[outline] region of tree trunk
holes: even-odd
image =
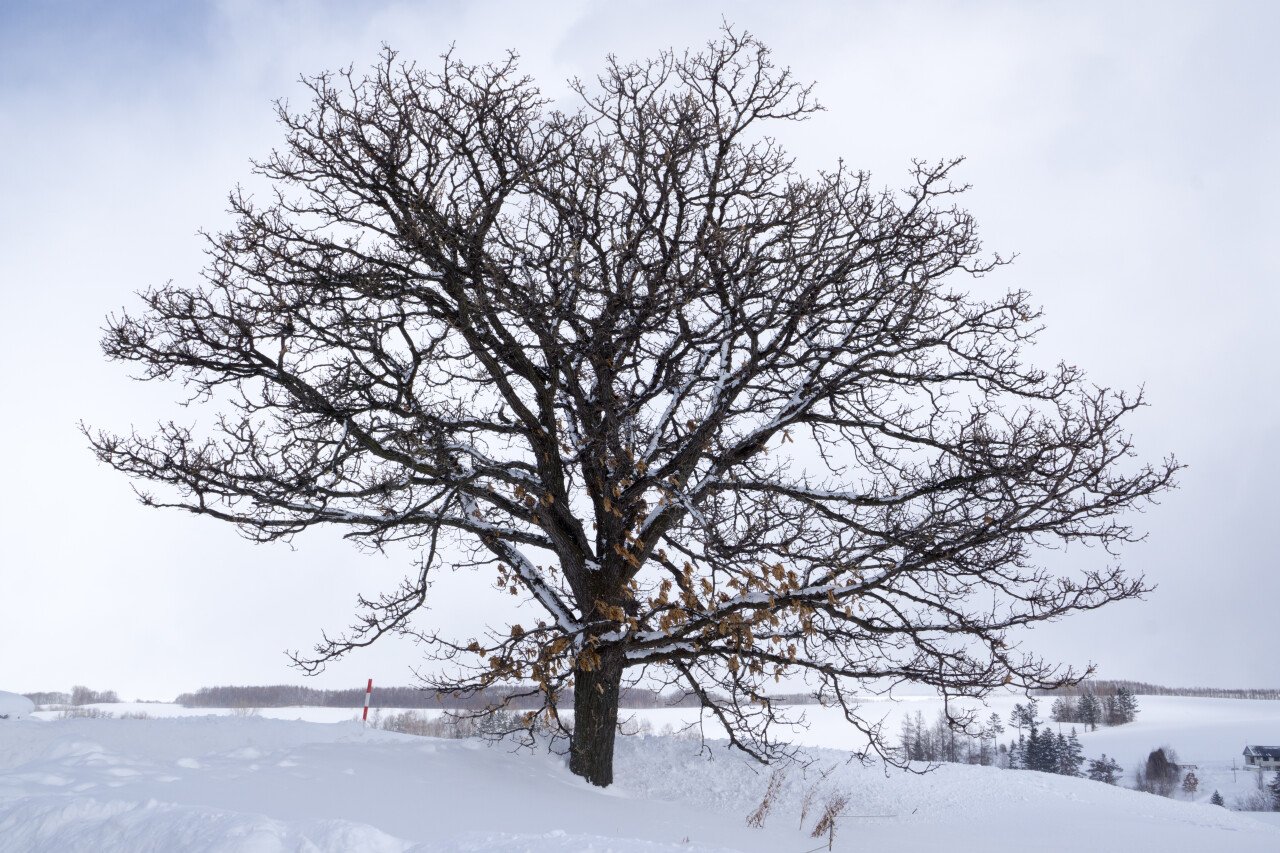
[[[570,750],[570,770],[595,785],[605,787],[613,781],[613,753],[617,727],[619,691],[623,667],[623,656],[620,652],[601,654],[600,664],[592,670],[574,669],[574,726]]]

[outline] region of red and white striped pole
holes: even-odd
[[[363,710],[362,721],[363,723],[367,724],[370,701],[372,689],[373,679],[369,678],[368,680]]]

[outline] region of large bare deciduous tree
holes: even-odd
[[[1140,464],[1122,424],[1141,397],[1094,387],[1069,365],[1040,370],[1024,357],[1040,321],[1027,293],[995,291],[982,278],[1005,262],[982,252],[972,215],[957,205],[956,162],[915,163],[906,190],[877,190],[860,171],[801,172],[767,129],[807,118],[820,106],[751,35],[729,30],[700,52],[668,53],[633,65],[610,60],[597,82],[573,84],[573,108],[558,108],[507,60],[471,67],[449,56],[432,71],[384,54],[367,75],[340,72],[305,79],[312,101],[301,112],[278,106],[286,143],[255,168],[276,190],[268,199],[233,193],[234,227],[210,236],[202,283],[147,289],[141,310],[111,318],[103,346],[108,357],[135,363],[145,379],[180,379],[213,417],[198,428],[164,422],[151,434],[88,433],[101,461],[158,487],[142,500],[227,520],[258,540],[286,539],[314,525],[338,525],[364,544],[409,543],[422,558],[401,589],[366,602],[351,633],[323,642],[303,664],[312,668],[390,633],[424,641],[432,687],[467,692],[510,683],[542,698],[546,722],[572,694],[571,769],[597,785],[609,785],[623,675],[692,693],[739,746],[765,761],[786,751],[770,689],[806,683],[883,748],[877,726],[860,718],[853,694],[862,683],[923,682],[949,695],[981,696],[1004,684],[1048,689],[1080,675],[1018,650],[1015,629],[1142,594],[1143,582],[1114,567],[1109,546],[1137,538],[1125,515],[1170,486],[1176,463]],[[482,637],[446,638],[414,618],[441,563],[481,568],[541,610],[536,622],[495,626]],[[1083,541],[1103,545],[1101,565],[1060,576],[1039,565],[1040,546]]]

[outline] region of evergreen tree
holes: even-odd
[[[1042,769],[1044,752],[1038,728],[1031,727],[1023,749],[1022,764],[1025,769],[1038,771]]]
[[[1057,766],[1056,755],[1056,748],[1053,734],[1046,726],[1039,730],[1039,749],[1034,768],[1040,772],[1054,772]]]
[[[1071,697],[1060,697],[1054,700],[1051,711],[1051,717],[1054,721],[1061,722],[1078,722],[1078,706],[1075,700]]]
[[[1277,772],[1273,778],[1269,786],[1273,801],[1272,806],[1274,811],[1280,811],[1280,772]]]
[[[1113,758],[1108,758],[1104,753],[1100,759],[1089,760],[1087,774],[1089,779],[1112,785],[1116,784],[1123,769]]]
[[[1053,745],[1052,756],[1054,763],[1051,771],[1061,775],[1076,775],[1067,768],[1069,760],[1068,754],[1069,750],[1069,745],[1065,736],[1059,731],[1056,736],[1052,741]]]
[[[1224,806],[1224,801],[1220,793],[1216,789],[1210,799],[1210,803],[1214,805],[1220,806]]]
[[[1027,767],[1026,760],[1026,742],[1024,737],[1020,734],[1016,741],[1011,741],[1008,751],[1008,767],[1011,769],[1024,769]]]
[[[1183,780],[1181,786],[1183,792],[1189,796],[1194,796],[1198,788],[1198,779],[1193,771],[1188,771]]]
[[[1022,729],[1026,724],[1026,707],[1020,703],[1016,703],[1013,708],[1010,715],[1009,725],[1017,731],[1020,741],[1023,735]]]
[[[981,734],[980,753],[979,762],[985,766],[994,762],[999,763],[1000,753],[1003,749],[1003,745],[998,745],[998,737],[1006,730],[998,713],[992,712]]]
[[[1086,692],[1081,698],[1078,707],[1079,720],[1096,731],[1098,724],[1101,719],[1102,710],[1098,698],[1091,692]]]
[[[1136,697],[1129,688],[1121,686],[1117,688],[1115,702],[1115,713],[1117,720],[1117,724],[1132,723],[1136,717],[1138,710]]]
[[[1072,727],[1070,736],[1065,738],[1059,733],[1059,754],[1058,759],[1059,763],[1058,772],[1063,775],[1074,776],[1080,776],[1080,767],[1084,760],[1083,751],[1077,735],[1076,729]]]
[[[1042,729],[1032,726],[1026,745],[1024,760],[1024,766],[1028,769],[1055,774],[1058,770],[1059,761],[1057,739],[1047,726]]]

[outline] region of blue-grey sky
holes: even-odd
[[[0,2],[0,383],[6,487],[0,493],[0,689],[65,689],[75,682],[156,699],[205,684],[298,682],[282,654],[348,622],[354,595],[388,586],[408,568],[408,555],[366,556],[323,532],[284,546],[252,546],[218,522],[139,508],[124,478],[97,465],[76,429],[77,421],[121,429],[166,415],[177,388],[136,384],[98,354],[103,315],[133,303],[132,291],[167,280],[193,281],[203,261],[195,229],[226,224],[224,196],[279,139],[269,102],[298,93],[297,75],[372,61],[382,41],[414,59],[431,60],[453,43],[462,59],[481,61],[515,48],[547,92],[560,95],[569,76],[592,77],[609,51],[628,59],[706,41],[725,18],[760,35],[800,77],[814,80],[827,111],[783,138],[805,169],[831,165],[837,157],[898,187],[911,157],[968,156],[963,175],[988,247],[1020,258],[981,286],[1030,289],[1048,314],[1038,357],[1079,363],[1099,384],[1146,388],[1151,405],[1131,423],[1139,449],[1153,459],[1173,451],[1188,465],[1178,490],[1138,521],[1151,535],[1122,559],[1160,587],[1143,603],[1128,603],[1029,633],[1026,645],[1067,662],[1099,662],[1102,675],[1187,685],[1280,686],[1273,639],[1280,570],[1274,542],[1280,413],[1277,359],[1280,107],[1278,102],[1280,3],[673,3],[25,2]],[[320,685],[409,682],[414,649],[388,644],[331,671]],[[484,580],[456,575],[439,581],[432,618],[461,626],[497,598]],[[1080,567],[1105,558],[1083,549],[1061,558]]]

